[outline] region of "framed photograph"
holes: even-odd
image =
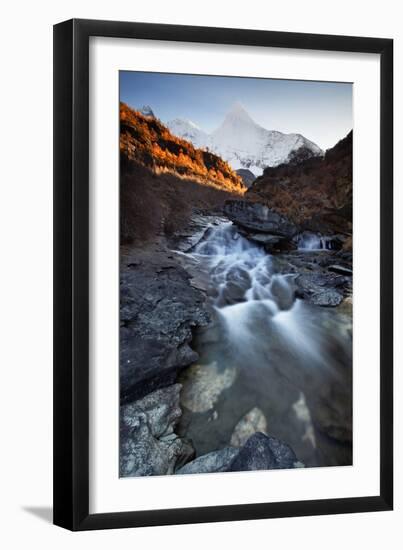
[[[54,27],[54,524],[73,530],[81,530],[390,510],[393,505],[393,406],[392,355],[393,329],[393,41],[385,39],[70,19]]]

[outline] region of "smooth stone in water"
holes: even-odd
[[[181,375],[180,380],[183,386],[181,394],[181,404],[193,412],[205,412],[213,408],[221,393],[228,388],[234,383],[236,376],[236,370],[232,368],[226,368],[220,372],[216,362],[207,365],[195,364],[190,367]]]
[[[242,447],[246,442],[250,436],[257,432],[267,434],[267,421],[262,411],[257,407],[255,407],[247,413],[237,424],[232,435],[230,443],[233,447]]]
[[[284,310],[289,310],[293,305],[295,301],[295,291],[296,287],[294,283],[295,276],[291,275],[290,276],[284,275],[281,276],[277,275],[273,275],[271,284],[270,289],[273,296],[279,309]]]

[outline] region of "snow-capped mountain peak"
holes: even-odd
[[[195,147],[202,148],[207,147],[209,142],[209,137],[207,133],[202,130],[193,122],[190,120],[177,118],[170,121],[166,124],[169,129],[173,134],[192,142]]]
[[[228,162],[234,170],[243,169],[249,169],[255,176],[260,175],[266,166],[276,166],[289,160],[291,155],[301,148],[305,148],[305,154],[316,156],[323,156],[323,151],[315,144],[300,134],[285,134],[278,131],[265,129],[256,122],[239,102],[233,104],[220,126],[209,135],[189,120],[178,118],[167,123],[171,132],[192,142],[196,147],[203,148],[207,147]]]
[[[248,113],[240,102],[235,102],[230,109],[226,115],[223,124],[239,123],[239,122],[253,125],[258,126]]]

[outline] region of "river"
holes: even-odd
[[[212,322],[195,332],[192,346],[200,357],[198,363],[184,373],[181,380],[184,385],[182,395],[183,415],[179,429],[180,433],[192,440],[198,456],[230,445],[234,428],[244,415],[257,408],[263,414],[267,434],[283,440],[291,446],[299,459],[308,467],[321,466],[348,465],[352,463],[352,331],[351,310],[342,305],[338,307],[320,307],[296,296],[295,270],[287,271],[288,254],[270,255],[260,246],[243,237],[230,221],[208,227],[203,239],[186,254],[185,261],[205,277]],[[304,247],[308,248],[310,256],[332,254],[321,239],[300,239],[300,256],[304,254]]]

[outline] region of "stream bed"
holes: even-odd
[[[180,435],[192,440],[197,456],[236,444],[240,432],[236,428],[245,416],[256,424],[257,430],[285,441],[291,446],[300,461],[307,467],[352,464],[352,326],[351,307],[344,302],[335,307],[322,307],[299,297],[296,281],[301,264],[309,275],[315,275],[315,266],[334,252],[324,249],[307,251],[287,252],[276,255],[268,254],[263,247],[242,236],[230,221],[222,220],[209,226],[201,240],[186,253],[181,253],[182,261],[194,278],[196,284],[206,292],[211,323],[195,331],[191,347],[199,354],[199,360],[183,372],[179,380],[183,384],[181,399],[183,414],[177,431]]]

